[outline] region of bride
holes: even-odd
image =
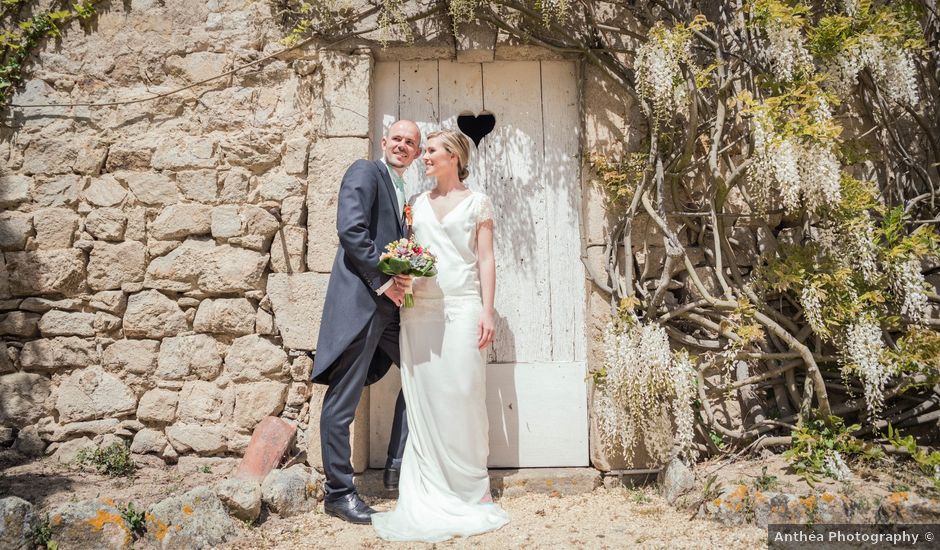
[[[436,178],[436,186],[412,199],[414,239],[436,255],[438,276],[413,281],[414,307],[401,310],[401,375],[409,429],[399,482],[399,498],[394,511],[372,515],[372,524],[378,535],[386,540],[439,542],[455,536],[469,536],[497,529],[509,522],[508,516],[491,498],[487,466],[488,448],[488,424],[485,402],[484,349],[492,342],[495,323],[495,263],[493,255],[492,203],[486,195],[468,189],[463,183],[468,175],[470,140],[458,131],[442,131],[429,134],[424,159],[427,175]]]

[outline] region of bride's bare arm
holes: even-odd
[[[481,290],[483,306],[483,312],[480,319],[478,345],[480,349],[484,348],[492,342],[495,330],[495,309],[494,305],[496,278],[495,261],[493,251],[493,222],[491,218],[477,225],[477,251],[480,274]]]

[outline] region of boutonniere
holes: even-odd
[[[405,221],[407,229],[407,238],[410,239],[413,237],[413,226],[412,205],[407,203],[404,205],[403,212]]]
[[[413,225],[412,208],[411,204],[406,203],[403,208],[403,212],[406,223],[409,227]]]

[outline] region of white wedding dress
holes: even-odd
[[[480,503],[491,491],[487,468],[488,446],[488,422],[485,404],[485,353],[477,347],[479,321],[482,310],[476,240],[477,224],[492,218],[492,204],[484,194],[473,192],[439,221],[425,192],[413,201],[414,239],[437,257],[438,276],[429,278],[416,278],[413,286],[414,308],[401,308],[401,373],[409,431],[401,467],[398,501],[394,511],[372,515],[372,524],[378,535],[386,540],[438,542],[457,536],[469,536],[497,529],[509,522],[508,515],[495,503]]]

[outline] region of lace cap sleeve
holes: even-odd
[[[489,220],[492,221],[494,217],[493,207],[491,199],[486,195],[481,195],[481,199],[479,201],[477,209],[477,216],[476,223],[478,225]]]

